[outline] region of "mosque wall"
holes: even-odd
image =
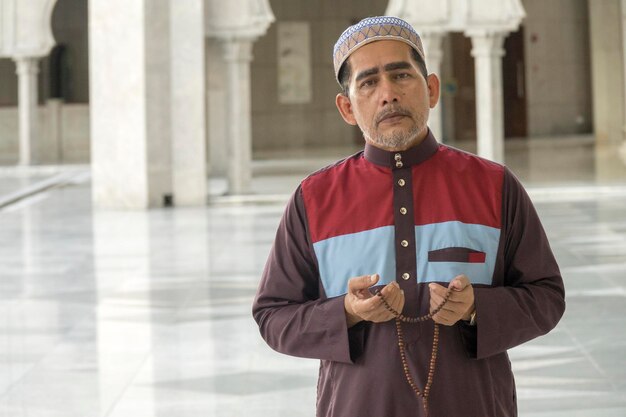
[[[593,132],[593,123],[591,89],[589,28],[589,18],[586,0],[522,0],[527,16],[523,21],[525,42],[525,63],[528,121],[528,136],[540,136],[561,135]]]
[[[334,146],[341,147],[363,142],[358,129],[348,125],[341,118],[335,106],[335,96],[341,90],[334,78],[332,60],[332,49],[336,40],[346,27],[368,16],[384,14],[388,0],[326,0],[312,1],[269,0],[277,21],[270,27],[267,34],[254,44],[254,59],[251,70],[252,76],[252,111],[253,147],[255,151],[272,149],[283,150]],[[280,25],[289,22],[304,22],[309,29],[309,43],[301,47],[310,49],[311,74],[310,99],[299,103],[288,104],[280,101],[278,84],[279,80],[278,38]]]
[[[0,58],[0,107],[16,106],[18,101],[18,87],[15,63],[9,58]],[[0,129],[0,138],[2,138],[2,132]]]
[[[36,147],[37,163],[43,164],[68,163],[86,163],[90,161],[89,120],[89,105],[79,103],[67,103],[63,104],[58,101],[51,100],[39,107],[39,141]],[[13,164],[17,162],[19,156],[18,125],[18,112],[16,107],[0,107],[0,164]]]
[[[17,109],[14,107],[0,107],[0,164],[11,164],[17,162],[19,153],[17,131],[18,133],[18,120]]]

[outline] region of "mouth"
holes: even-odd
[[[401,120],[405,117],[410,116],[406,113],[401,111],[393,111],[395,112],[390,112],[381,116],[378,121],[377,124],[388,123],[392,124],[397,122]]]

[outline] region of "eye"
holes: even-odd
[[[401,73],[396,74],[396,78],[399,79],[405,79],[410,77],[410,74],[405,72]]]
[[[374,79],[366,79],[361,83],[359,87],[361,88],[365,88],[374,86],[376,82],[376,80]]]

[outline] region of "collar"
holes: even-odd
[[[367,160],[375,164],[396,169],[420,164],[428,159],[435,154],[439,145],[429,128],[426,137],[417,145],[404,151],[389,151],[383,150],[374,146],[369,143],[365,143],[364,155]]]

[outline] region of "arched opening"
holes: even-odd
[[[42,59],[39,77],[39,92],[40,102],[44,102],[49,98],[61,99],[66,103],[81,103],[85,104],[89,102],[88,15],[88,0],[57,0],[52,14],[51,25],[56,44],[49,56]]]

